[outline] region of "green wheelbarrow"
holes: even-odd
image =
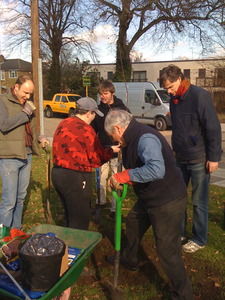
[[[96,232],[81,230],[74,229],[53,225],[45,224],[36,226],[30,229],[29,233],[46,233],[50,232],[54,233],[58,238],[62,240],[70,247],[81,249],[81,252],[76,260],[71,266],[59,279],[55,285],[40,297],[36,299],[46,300],[50,300],[61,295],[61,293],[73,285],[77,281],[87,262],[96,245],[101,241],[102,237],[100,233]],[[0,299],[16,299],[20,300],[27,299],[31,299],[24,297],[19,297],[12,293],[0,288]],[[0,259],[2,258],[0,253]]]

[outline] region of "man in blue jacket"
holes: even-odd
[[[191,179],[192,187],[193,222],[192,231],[192,237],[187,241],[185,234],[185,230],[187,218],[187,213],[186,213],[183,226],[182,241],[188,242],[183,245],[183,251],[191,253],[205,247],[207,241],[208,225],[208,202],[209,198],[208,191],[210,179],[210,174],[218,169],[218,163],[221,158],[221,127],[216,113],[214,109],[210,94],[202,88],[191,84],[184,76],[179,67],[170,64],[161,71],[160,79],[160,83],[168,92],[171,95],[170,108],[172,124],[172,148],[176,155],[177,163],[181,170],[187,187]]]
[[[158,255],[161,265],[171,284],[172,294],[172,299],[193,300],[193,296],[191,284],[184,266],[181,254],[181,244],[180,239],[183,216],[185,212],[187,196],[186,187],[183,180],[181,172],[176,165],[175,159],[172,151],[166,139],[156,130],[147,125],[137,122],[131,114],[122,110],[111,110],[107,115],[105,121],[105,130],[113,139],[121,144],[123,155],[123,164],[126,170],[112,175],[108,183],[115,188],[118,188],[120,184],[129,183],[133,184],[134,191],[137,196],[137,200],[126,218],[126,241],[124,250],[122,252],[120,263],[127,269],[134,271],[138,269],[139,265],[139,248],[142,238],[151,225],[152,226]],[[108,256],[106,258],[109,263],[113,265],[115,256]]]

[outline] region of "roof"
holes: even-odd
[[[32,70],[32,64],[29,62],[19,59],[6,59],[1,65],[1,70],[7,71],[12,70],[18,70],[26,72],[31,72]]]
[[[165,63],[176,64],[178,62],[198,62],[212,62],[216,61],[221,62],[219,61],[223,62],[225,61],[225,57],[221,58],[206,58],[194,59],[190,59],[166,60],[160,61],[162,60],[150,61],[144,61],[136,62],[132,62],[131,61],[132,65],[150,64],[156,64]],[[89,64],[92,66],[105,65],[114,65],[117,63],[115,62],[111,63],[93,63]]]

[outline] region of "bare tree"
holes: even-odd
[[[214,16],[223,10],[225,6],[224,0],[163,0],[116,0],[112,1],[100,0],[94,0],[93,11],[98,14],[98,22],[102,21],[108,24],[112,24],[117,31],[116,52],[116,71],[114,80],[131,80],[131,64],[130,53],[137,41],[148,33],[148,38],[152,43],[160,41],[165,43],[169,36],[174,42],[178,37],[187,36],[189,33],[189,37],[198,39],[203,42],[205,21],[209,21]]]
[[[46,61],[50,61],[50,64],[48,80],[49,89],[52,94],[59,91],[61,86],[61,61],[63,58],[63,52],[67,50],[67,46],[71,44],[73,45],[73,51],[85,55],[85,53],[91,53],[94,57],[94,53],[90,43],[82,37],[81,32],[89,28],[85,25],[84,21],[81,2],[77,0],[39,0],[39,19],[40,35],[41,55]],[[17,2],[10,0],[4,0],[7,7],[2,11],[2,15],[8,12],[8,16],[4,22],[7,28],[9,34],[8,45],[8,49],[12,49],[20,46],[25,43],[30,46],[31,31],[30,18],[30,0],[18,0]],[[80,4],[79,9],[76,7]]]
[[[208,53],[216,53],[220,58],[224,58],[225,56],[225,7],[224,9],[219,12],[219,13],[214,15],[212,19],[208,28],[207,34],[209,37],[207,45],[206,43],[205,52]]]

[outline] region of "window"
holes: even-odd
[[[65,103],[69,101],[67,99],[66,96],[62,96],[61,102],[64,102]]]
[[[218,86],[225,87],[225,68],[218,68],[215,70],[216,78],[216,86]]]
[[[68,96],[69,103],[70,102],[75,102],[81,98],[82,97],[78,95],[76,96]]]
[[[113,79],[113,72],[109,71],[111,72],[108,72],[108,78],[106,79],[111,80]]]
[[[158,100],[156,93],[152,90],[146,90],[145,93],[145,103],[149,103],[153,105],[156,105],[157,103],[157,98]]]
[[[17,71],[13,70],[9,71],[9,78],[17,78],[18,76],[17,75]]]
[[[169,103],[170,101],[170,96],[167,91],[168,90],[157,90],[158,93],[160,97],[164,104],[165,103]]]
[[[184,76],[188,79],[190,79],[190,69],[184,69],[183,72]]]
[[[133,81],[136,82],[142,82],[147,81],[146,75],[146,71],[134,71],[133,74]]]
[[[58,94],[55,98],[55,102],[60,102],[61,98],[60,94],[59,96]]]
[[[201,78],[205,78],[206,74],[206,69],[199,69],[199,76],[197,77]]]
[[[5,80],[5,71],[1,71],[1,80]]]

